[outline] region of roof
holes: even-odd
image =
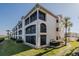
[[[39,4],[37,3],[32,9],[31,11],[27,13],[28,14],[24,16],[24,19],[34,10],[37,8],[41,8],[42,9],[51,15],[56,18],[58,18],[58,16],[52,13],[45,8]]]
[[[18,24],[21,23],[21,20],[26,18],[31,12],[37,8],[41,8],[42,9],[48,13],[52,16],[58,19],[58,15],[56,15],[52,13],[45,8],[39,4],[37,3],[31,10],[31,11],[26,14],[28,15],[22,16],[20,22],[19,20],[16,26],[13,26],[15,27],[11,30],[15,29]]]

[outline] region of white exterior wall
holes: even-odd
[[[31,23],[26,26],[24,26],[24,31],[25,33],[25,29],[29,26],[34,25],[36,25],[36,28],[37,26],[37,20]],[[30,36],[35,35],[36,37],[36,42],[37,42],[37,28],[36,29],[36,33],[34,34],[25,34],[25,38],[26,36]],[[25,42],[24,41],[25,44],[33,47],[37,47],[35,46],[38,44],[36,43],[36,45],[33,45],[29,43]],[[26,40],[26,38],[23,39]]]
[[[23,32],[23,23],[22,24],[22,28],[19,29],[17,25],[17,39],[19,39],[19,37],[22,37],[23,33],[19,35],[19,31],[22,30]],[[23,22],[22,20],[21,18],[21,22]]]
[[[24,44],[32,47],[37,48],[38,45],[37,38],[38,40],[37,35],[38,31],[37,30],[37,26],[38,28],[37,24],[37,20],[34,21],[26,25],[25,24],[25,20],[31,15],[32,15],[33,11],[34,12],[38,9],[36,9],[32,11],[32,13],[29,14],[24,20],[23,18],[23,35],[22,35],[24,42]],[[32,25],[36,25],[36,33],[34,34],[25,34],[25,29],[30,26]],[[31,44],[26,42],[26,36],[31,36],[34,35],[36,36],[36,45]]]
[[[46,43],[46,45],[42,45],[41,47],[40,43],[40,35],[46,35],[47,36],[47,33],[40,33],[40,24],[43,23],[47,25],[46,22],[39,19],[37,21],[37,31],[36,29],[37,35],[37,46],[38,48],[47,46],[47,42]],[[46,39],[46,41],[47,41],[47,37]]]
[[[48,13],[47,15],[47,19],[46,17],[47,23],[47,37],[48,41],[55,41],[56,39],[56,19],[50,15]]]
[[[25,31],[24,24],[25,26],[25,21],[26,20],[22,19],[22,38],[25,44]]]
[[[58,18],[59,22],[57,25],[58,28],[59,26],[59,31],[57,35],[59,35],[60,36],[59,41],[63,41],[65,32],[64,31],[64,27],[63,23],[62,23],[64,19],[62,15],[61,17],[59,16],[58,15],[59,19]]]
[[[48,46],[50,42],[52,42],[52,41],[58,41],[56,40],[56,36],[60,36],[63,37],[65,35],[63,34],[63,29],[61,28],[61,25],[58,24],[56,23],[56,18],[51,15],[42,9],[40,8],[37,8],[31,12],[25,19],[22,19],[22,28],[21,29],[17,29],[17,38],[18,36],[22,36],[22,38],[24,42],[24,44],[31,46],[31,47],[40,48],[42,47]],[[25,19],[27,19],[31,14],[37,10],[37,20],[36,20],[28,24],[28,25],[25,25]],[[35,34],[25,34],[25,30],[28,26],[31,26],[31,25],[36,25],[36,33]],[[32,35],[35,35],[36,36],[36,45],[34,45],[26,42],[26,38],[25,38],[26,36],[32,36]],[[43,21],[38,18],[39,15],[38,12],[39,10],[45,13],[46,13],[46,21]],[[40,35],[46,35],[48,37],[46,38],[46,45],[42,45],[42,46],[40,45]],[[46,30],[47,30],[47,33],[40,33],[40,25],[42,23],[46,24]],[[61,29],[61,31],[57,33],[56,28],[58,26]],[[19,30],[22,30],[22,35],[18,35],[18,32]],[[60,20],[59,18],[58,20]],[[59,25],[59,26],[58,25]]]

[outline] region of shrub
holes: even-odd
[[[78,41],[79,43],[79,38],[75,41]]]
[[[16,43],[23,43],[23,40],[19,39],[18,40],[17,38]]]
[[[10,39],[15,41],[16,39],[11,37]]]
[[[60,42],[50,42],[50,45],[57,46],[61,45],[60,44]]]
[[[5,38],[1,37],[0,40],[0,42],[4,41]]]

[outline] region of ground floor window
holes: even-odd
[[[19,36],[19,40],[22,40],[22,38],[23,37]]]
[[[57,35],[56,40],[58,40],[58,36]]]
[[[42,45],[46,45],[46,35],[40,35],[40,44]]]
[[[30,43],[35,45],[36,43],[36,36],[26,36],[26,42]]]

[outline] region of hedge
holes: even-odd
[[[0,42],[4,41],[6,39],[2,37],[0,38]]]
[[[23,40],[19,39],[18,40],[17,38],[16,43],[23,43]]]
[[[11,37],[10,39],[15,41],[16,39]]]

